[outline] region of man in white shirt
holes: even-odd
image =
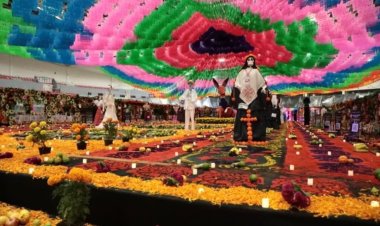
[[[189,122],[191,119],[191,130],[195,130],[195,121],[194,119],[196,103],[197,99],[197,95],[196,91],[193,87],[194,83],[192,80],[189,80],[188,83],[189,88],[185,90],[185,91],[181,96],[179,99],[182,103],[182,101],[184,102],[185,118],[185,130],[189,130]]]

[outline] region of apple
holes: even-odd
[[[256,174],[251,174],[249,177],[250,182],[254,183],[255,182],[257,181],[258,177]]]

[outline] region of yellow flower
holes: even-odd
[[[59,183],[63,180],[65,179],[64,175],[60,174],[56,175],[54,175],[50,177],[49,177],[47,182],[49,186],[53,186]]]
[[[37,133],[41,131],[41,128],[39,127],[35,127],[34,130],[35,133]]]
[[[79,127],[79,124],[78,123],[74,123],[73,125],[72,123],[71,129],[74,130]]]
[[[41,121],[39,124],[40,127],[44,127],[48,124],[44,121]]]
[[[86,170],[79,168],[72,168],[69,173],[66,177],[68,179],[72,181],[74,181],[86,183],[91,183],[92,179],[91,173],[87,170]]]
[[[41,130],[40,133],[42,135],[46,135],[47,133],[47,131],[45,130]]]
[[[31,128],[29,129],[35,129],[33,128],[37,127],[38,123],[37,125],[37,122],[32,122],[29,127]]]

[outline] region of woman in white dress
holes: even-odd
[[[105,110],[104,116],[102,122],[96,127],[99,128],[104,128],[103,123],[110,118],[113,120],[111,121],[118,121],[117,114],[116,116],[116,111],[115,100],[113,94],[110,92],[103,98],[103,102]]]

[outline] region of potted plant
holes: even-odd
[[[89,139],[89,135],[87,129],[86,130],[87,126],[84,122],[83,124],[74,123],[73,125],[72,123],[71,129],[73,133],[74,137],[77,141],[77,149],[80,150],[85,150],[87,147],[87,142],[85,142]]]
[[[104,140],[105,146],[111,145],[112,144],[114,139],[116,138],[117,132],[118,121],[116,120],[112,120],[112,118],[109,118],[103,123],[105,132]]]
[[[38,123],[36,122],[32,122],[29,127],[30,127],[31,130],[26,138],[27,141],[32,142],[34,143],[32,144],[36,144],[40,147],[39,148],[40,155],[47,154],[51,152],[51,147],[47,147],[45,143],[49,138],[48,134],[47,133],[47,123],[44,121],[42,121]]]
[[[130,127],[126,128],[126,129],[122,131],[121,136],[122,134],[122,140],[123,142],[127,142],[132,139],[135,135],[136,133],[137,135],[137,129],[134,127]]]

